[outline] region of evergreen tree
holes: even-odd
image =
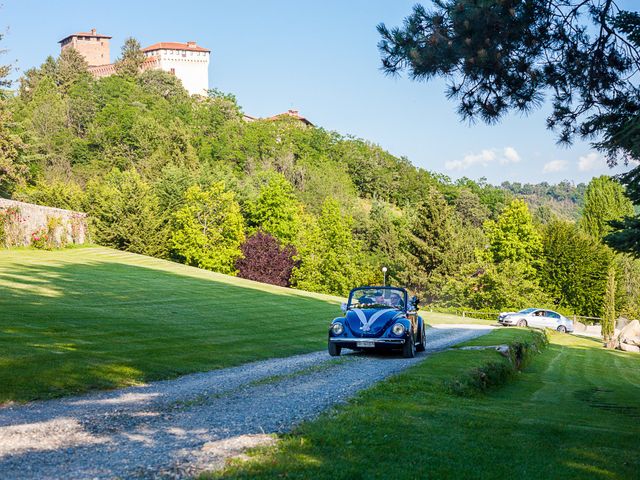
[[[616,277],[614,265],[611,265],[608,270],[607,275],[606,289],[604,295],[604,304],[602,322],[601,326],[603,339],[607,342],[611,341],[613,338],[615,326],[615,320],[616,312],[615,314],[616,292]]]
[[[602,316],[604,294],[606,286],[607,273],[613,261],[613,255],[611,251],[597,240],[584,232],[573,224],[568,222],[556,220],[545,226],[543,237],[543,252],[539,275],[541,284],[557,305],[571,310],[579,315],[592,316]]]
[[[175,213],[175,228],[172,235],[172,241],[173,251],[188,264],[202,268],[233,275],[237,273],[236,262],[242,255],[240,247],[244,240],[244,221],[240,211],[240,207],[235,198],[234,193],[226,190],[223,182],[214,183],[208,190],[203,190],[198,186],[192,186],[186,191],[184,205]]]
[[[423,296],[426,302],[433,302],[439,298],[441,287],[447,276],[457,273],[461,266],[473,260],[473,254],[474,242],[467,237],[454,210],[446,202],[442,194],[432,189],[427,199],[418,206],[413,213],[410,223],[406,247],[407,259],[406,269],[401,280],[409,287]]]
[[[583,0],[536,0],[518,1],[456,0],[434,0],[432,11],[418,4],[401,27],[390,29],[383,24],[377,26],[382,39],[378,44],[382,57],[382,65],[385,73],[396,74],[406,70],[414,80],[428,80],[435,77],[444,77],[448,82],[447,96],[458,100],[458,111],[465,120],[479,118],[491,124],[511,110],[526,112],[541,105],[544,93],[552,95],[552,112],[547,121],[548,127],[558,129],[561,141],[568,142],[577,134],[587,138],[604,134],[604,141],[593,144],[608,154],[610,163],[617,163],[618,154],[635,156],[640,153],[638,129],[630,133],[629,122],[637,121],[640,99],[636,84],[636,75],[640,69],[640,15],[636,12],[621,11],[615,1]]]
[[[134,37],[128,37],[121,49],[121,56],[115,63],[116,70],[119,75],[127,77],[136,77],[140,74],[142,65],[145,59],[145,55],[142,51],[140,43]]]
[[[67,48],[61,52],[60,56],[56,62],[55,75],[54,79],[62,92],[68,92],[72,85],[81,80],[91,78],[88,69],[88,64],[85,58],[73,48]]]
[[[613,230],[610,221],[621,221],[624,217],[633,215],[634,212],[632,204],[624,194],[624,190],[622,186],[607,176],[602,176],[592,179],[587,188],[585,195],[585,203],[580,222],[581,229],[598,239],[601,239]]]
[[[115,168],[103,180],[93,179],[87,186],[85,211],[89,214],[92,239],[100,244],[127,251],[159,257],[166,257],[168,253],[166,220],[160,210],[157,198],[153,193],[150,185],[143,180],[135,170],[121,172]]]
[[[620,252],[625,252],[630,254],[637,258],[640,258],[640,214],[629,214],[624,218],[612,220],[610,224],[611,232],[603,239],[609,246]],[[620,177],[622,184],[626,186],[625,194],[629,200],[636,206],[640,206],[640,167],[637,167]]]

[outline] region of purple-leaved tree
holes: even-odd
[[[236,262],[239,277],[280,286],[288,286],[292,270],[296,263],[293,258],[296,253],[294,246],[280,246],[278,240],[269,234],[257,230],[256,234],[251,235],[241,247],[243,257]]]

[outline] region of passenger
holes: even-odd
[[[394,307],[403,308],[404,306],[404,302],[401,297],[398,293],[392,293],[390,297],[390,302],[389,304]]]
[[[386,303],[384,296],[382,291],[376,291],[375,296],[375,303],[378,304],[385,305]]]

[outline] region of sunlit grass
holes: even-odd
[[[624,479],[637,478],[640,465],[637,447],[640,436],[640,356],[603,349],[598,341],[552,332],[550,345],[512,382],[483,394],[463,397],[449,393],[444,385],[489,361],[507,361],[493,350],[452,350],[434,356],[404,373],[361,394],[347,406],[304,425],[292,434],[283,437],[277,446],[255,450],[248,461],[235,461],[223,472],[210,475],[215,478],[312,478],[316,479],[383,478],[405,479],[430,478]],[[526,339],[529,330],[512,328],[497,330],[468,344],[492,345]]]
[[[80,393],[92,389],[113,388],[152,380],[170,378],[187,373],[225,367],[264,358],[283,356],[323,349],[326,345],[326,328],[331,319],[340,314],[340,298],[271,286],[143,256],[98,247],[70,249],[50,252],[28,249],[0,250],[0,402],[21,401]]]

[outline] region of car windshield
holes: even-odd
[[[404,309],[407,301],[406,292],[403,290],[391,287],[363,287],[352,290],[350,295],[348,308],[393,308]]]
[[[538,309],[532,308],[528,308],[520,311],[517,313],[526,314],[531,313],[537,310]]]

